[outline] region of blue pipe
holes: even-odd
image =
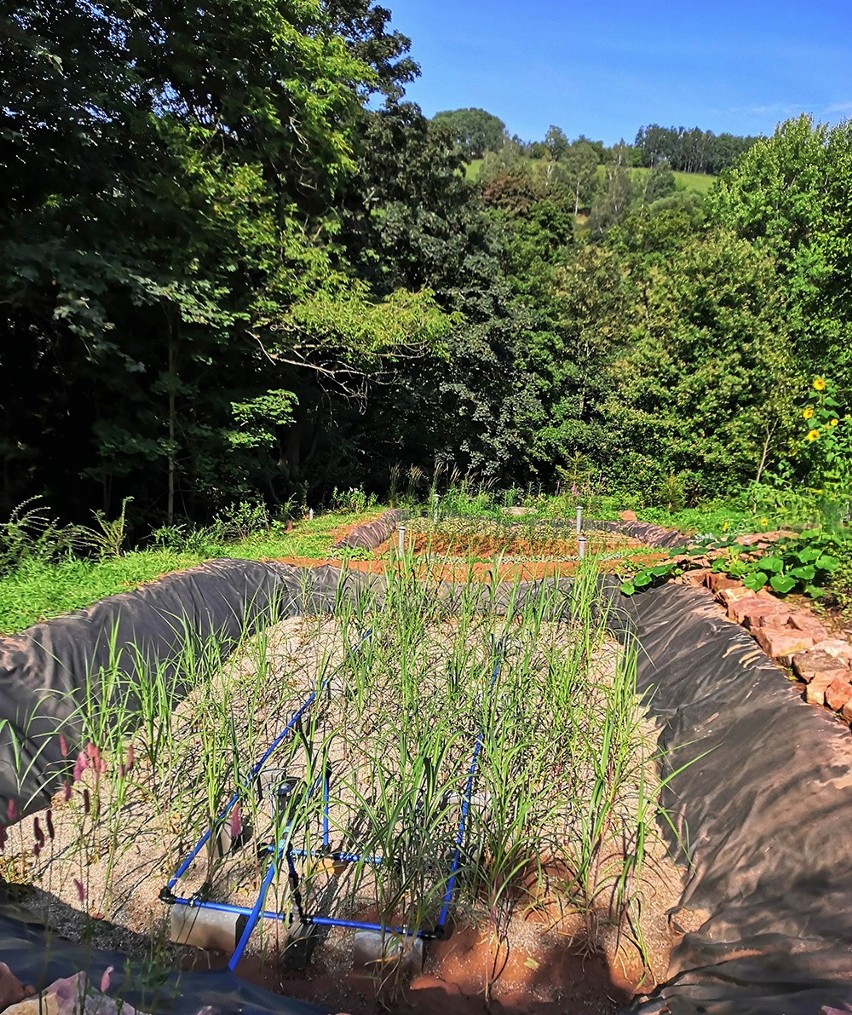
[[[405,928],[389,928],[380,924],[320,916],[307,916],[306,922],[313,925],[368,930],[386,934],[393,934],[398,936],[417,937],[428,939],[434,936],[429,931],[416,931]]]
[[[285,848],[285,841],[279,844],[277,858],[270,863],[254,907],[249,913],[249,917],[240,939],[228,964],[228,968],[231,972],[235,971],[237,965],[247,945],[256,924],[263,914],[263,905],[266,895],[278,868],[278,863]],[[289,827],[285,834],[289,835]]]
[[[311,859],[326,857],[342,863],[357,863],[361,862],[376,865],[381,864],[384,859],[380,856],[364,856],[360,854],[340,851],[330,852],[317,852],[312,850],[299,848],[292,848],[291,853],[295,857]]]
[[[469,770],[462,803],[460,820],[457,832],[452,864],[442,907],[435,928],[435,933],[440,935],[445,927],[453,897],[461,858],[461,853],[466,833],[467,821],[475,778],[477,773],[480,754],[483,746],[484,731],[482,728],[477,736]],[[499,674],[503,656],[503,646],[498,644],[498,653],[492,672],[489,691],[493,691]]]
[[[260,759],[253,767],[241,786],[236,790],[212,825],[218,828],[236,804],[242,794],[253,782],[270,756],[286,737],[290,735],[294,727],[324,689],[330,682],[333,676],[341,667],[337,667],[322,683],[318,691],[313,691],[293,715],[282,732],[276,737]],[[168,883],[167,888],[171,891],[186,871],[205,844],[209,841],[213,828],[206,830]],[[361,637],[352,650],[356,651],[371,634],[373,629],[368,629]]]

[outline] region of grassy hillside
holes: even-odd
[[[675,172],[674,176],[678,190],[692,191],[703,195],[709,192],[717,177],[705,174]],[[466,165],[465,174],[468,182],[476,182],[481,174],[483,159],[475,159]],[[641,185],[642,178],[650,172],[648,168],[639,167],[630,170],[635,182]],[[606,167],[602,165],[598,167],[598,175],[600,180],[604,179]],[[532,160],[533,165],[536,169],[543,164],[541,160]]]

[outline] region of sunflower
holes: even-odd
[[[821,377],[816,377],[813,382],[813,388],[817,391],[823,391],[826,386],[825,380]]]
[[[815,429],[811,429],[806,435],[806,439],[811,442],[818,439],[820,435],[819,431]]]
[[[814,415],[814,411],[813,407],[808,407],[803,410],[802,416],[806,420],[811,419]]]

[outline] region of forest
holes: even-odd
[[[772,137],[746,138],[647,124],[632,143],[611,146],[552,127],[539,142],[510,137],[496,114],[452,109],[429,120],[404,92],[419,71],[387,11],[370,0],[212,0],[202,11],[166,0],[52,1],[5,5],[0,67],[3,201],[0,234],[0,510],[40,494],[66,519],[88,518],[95,508],[115,516],[126,497],[150,523],[208,519],[229,503],[255,500],[277,511],[327,500],[335,489],[360,488],[384,497],[400,470],[470,476],[492,486],[641,491],[645,503],[694,503],[763,482],[784,488],[849,489],[852,435],[848,414],[852,380],[852,125],[825,126],[804,115],[779,125]],[[718,175],[708,190],[686,186],[675,170]]]

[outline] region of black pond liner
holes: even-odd
[[[814,1015],[822,1005],[852,1004],[852,736],[835,718],[796,699],[784,676],[743,631],[721,618],[708,593],[672,584],[626,599],[606,582],[614,606],[607,618],[614,635],[639,642],[639,685],[659,726],[669,772],[681,769],[666,787],[664,802],[675,819],[690,864],[681,906],[707,914],[702,925],[677,945],[661,995],[675,1015],[752,1013]],[[242,633],[282,617],[334,610],[341,574],[334,567],[305,570],[272,563],[217,560],[0,641],[0,719],[9,720],[0,732],[0,814],[13,797],[20,812],[40,808],[58,783],[62,761],[56,731],[60,723],[72,753],[81,745],[73,719],[73,693],[84,686],[86,675],[132,640],[138,653],[124,652],[121,665],[131,678],[145,665],[160,662],[175,681],[180,679],[177,657],[183,643],[216,632],[226,654]],[[83,967],[97,981],[107,964],[122,969],[121,957],[45,938],[44,930],[16,921],[6,906],[0,909],[0,946],[4,958],[20,976],[42,984]],[[312,1011],[310,1006],[256,989],[225,974],[181,974],[179,996],[170,1011],[188,1015],[206,1003],[250,1013]],[[15,783],[11,731],[16,729],[32,767],[21,792]],[[383,579],[350,572],[345,583],[350,594],[367,584],[380,588]],[[523,595],[534,595],[542,583],[524,583]],[[684,862],[684,850],[673,841],[673,853]]]
[[[356,548],[371,550],[379,546],[393,534],[402,520],[407,516],[407,512],[401,509],[392,509],[383,513],[371,521],[359,524],[350,529],[346,535],[333,544],[333,549]]]

